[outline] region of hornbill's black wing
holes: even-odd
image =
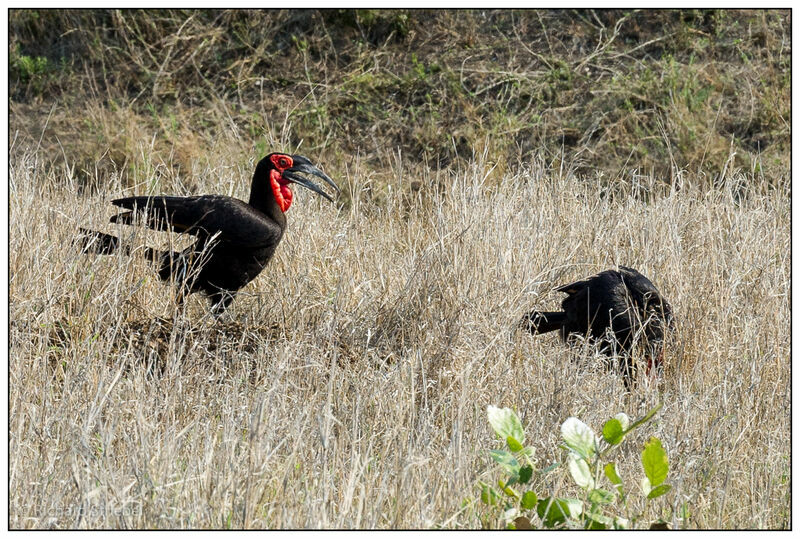
[[[111,218],[112,222],[134,224],[134,215],[138,214],[142,224],[154,229],[190,234],[202,239],[214,237],[219,241],[244,247],[256,247],[278,242],[282,232],[278,224],[273,222],[260,212],[242,201],[231,197],[212,195],[187,197],[165,196],[136,196],[113,200],[112,204],[132,211],[119,214]]]

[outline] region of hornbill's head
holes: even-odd
[[[259,175],[259,171],[267,172],[273,194],[281,210],[285,212],[291,205],[293,194],[288,184],[295,183],[301,185],[333,202],[332,198],[310,179],[301,175],[303,173],[313,175],[322,179],[338,192],[339,188],[332,179],[312,164],[310,160],[303,156],[278,153],[272,153],[262,159],[257,165],[256,174]]]
[[[651,292],[644,295],[644,308],[642,313],[644,326],[644,330],[642,336],[646,345],[645,354],[647,361],[647,372],[650,373],[654,367],[659,370],[662,368],[664,352],[664,344],[668,334],[676,329],[671,305],[657,292]]]

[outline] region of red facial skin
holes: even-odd
[[[270,182],[275,199],[282,212],[286,212],[292,203],[293,193],[289,187],[290,182],[282,177],[283,172],[293,166],[293,161],[290,156],[278,154],[270,157],[275,169],[270,171]]]
[[[662,363],[664,353],[662,348],[655,359],[651,357],[648,358],[646,368],[646,373],[650,378],[651,382],[657,379],[658,375],[658,370]]]

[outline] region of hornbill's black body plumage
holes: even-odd
[[[559,287],[558,291],[566,293],[567,297],[562,302],[562,312],[532,311],[524,317],[523,324],[534,334],[545,333],[558,330],[563,340],[567,343],[577,335],[597,342],[601,352],[609,356],[616,354],[625,359],[620,364],[627,388],[636,372],[630,355],[636,345],[642,345],[644,354],[648,361],[648,371],[654,366],[660,368],[665,332],[673,326],[672,308],[649,279],[634,269],[620,266],[618,270],[608,270],[583,280]]]
[[[338,191],[336,184],[305,157],[273,153],[258,162],[253,178],[249,202],[226,196],[210,195],[185,197],[167,196],[136,196],[112,200],[113,204],[128,211],[112,216],[111,222],[129,224],[140,223],[154,229],[189,234],[197,238],[194,244],[179,252],[144,249],[144,255],[156,264],[160,278],[165,281],[174,280],[179,287],[178,297],[181,302],[185,294],[201,291],[209,295],[215,314],[219,314],[226,309],[237,292],[261,272],[272,257],[286,229],[286,212],[293,197],[288,184],[297,183],[333,201],[323,190],[300,173],[312,174],[321,178]],[[82,229],[84,251],[110,255],[120,247],[119,238],[97,231]],[[130,246],[124,246],[124,253],[130,254]]]

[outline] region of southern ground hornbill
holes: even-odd
[[[139,222],[157,230],[164,230],[194,235],[198,240],[183,251],[161,251],[145,247],[143,254],[157,266],[159,277],[165,281],[174,281],[178,287],[178,303],[182,302],[186,294],[201,291],[208,295],[215,315],[221,314],[230,304],[237,292],[261,272],[272,257],[283,235],[287,223],[285,213],[292,203],[293,193],[289,186],[293,183],[299,184],[332,201],[331,197],[302,173],[316,175],[338,191],[336,183],[303,156],[273,153],[258,162],[253,178],[249,202],[226,196],[210,195],[185,197],[167,196],[136,196],[112,200],[113,204],[129,211],[112,216],[111,222],[129,224]],[[112,254],[121,246],[118,237],[96,231],[81,228],[83,251],[99,254]],[[124,254],[131,254],[131,246],[122,246]]]
[[[636,373],[631,353],[639,345],[647,362],[647,372],[661,367],[665,332],[673,326],[672,308],[649,279],[634,269],[620,266],[618,270],[608,270],[583,280],[559,287],[558,291],[566,293],[567,297],[562,302],[562,312],[532,311],[523,318],[523,324],[534,334],[545,333],[558,330],[564,342],[572,342],[576,336],[585,337],[597,343],[601,352],[608,356],[618,355],[621,359],[620,367],[627,389]]]

